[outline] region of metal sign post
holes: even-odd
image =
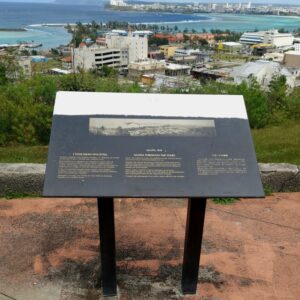
[[[199,267],[201,250],[206,204],[206,198],[188,198],[188,204],[186,226],[185,240],[182,273],[182,290],[183,294],[195,294],[197,289]],[[114,198],[101,198],[97,198],[98,204],[99,222],[100,244],[101,267],[102,273],[102,287],[104,296],[115,296],[117,293],[116,268],[115,230],[114,221]]]

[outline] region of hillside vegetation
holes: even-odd
[[[0,68],[0,161],[23,161],[45,162],[46,148],[40,146],[47,146],[49,142],[54,101],[57,91],[130,92],[140,93],[149,91],[141,88],[137,83],[119,83],[114,72],[108,72],[101,77],[94,73],[81,73],[76,75],[56,76],[38,75],[31,78],[14,81],[2,76]],[[244,95],[251,128],[254,129],[253,133],[259,160],[263,161],[290,162],[298,163],[296,153],[299,148],[300,124],[300,88],[295,89],[292,93],[288,93],[285,82],[285,78],[281,76],[272,80],[269,91],[262,90],[254,80],[238,85],[228,85],[215,82],[209,82],[186,89],[177,89],[161,88],[161,93],[223,94],[240,94]],[[37,146],[28,151],[25,146]]]

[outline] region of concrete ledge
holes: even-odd
[[[37,195],[41,195],[42,193],[45,171],[45,164],[10,164],[2,163],[0,166],[0,196],[9,193],[15,193]],[[269,188],[274,192],[300,192],[300,166],[289,164],[259,164],[259,166],[264,186]]]
[[[262,180],[264,186],[269,188],[275,192],[300,192],[300,166],[293,165],[289,164],[282,163],[284,164],[259,164]]]
[[[2,163],[0,166],[0,196],[10,193],[16,194],[21,193],[19,194],[41,195],[43,187],[45,171],[45,164],[10,164]]]

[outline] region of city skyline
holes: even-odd
[[[247,3],[250,1],[234,0],[210,0],[196,1],[186,0],[188,1],[182,0],[166,0],[154,1],[148,0],[144,0],[142,1],[153,2],[165,2],[192,3],[194,2],[205,3]],[[11,1],[5,0],[0,0],[0,2],[11,2],[18,3],[16,2],[25,3],[54,3],[57,1],[55,0],[9,0]],[[254,4],[275,4],[283,6],[282,0],[272,0],[268,1],[264,0],[252,0],[251,3]],[[287,5],[300,5],[300,0],[286,0],[285,3]],[[99,0],[99,3],[108,2],[107,0]],[[90,1],[86,0],[87,4]]]

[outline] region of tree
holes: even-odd
[[[251,128],[261,128],[265,127],[268,123],[270,114],[269,114],[266,94],[265,93],[255,79],[256,78],[251,78],[248,83],[244,82],[238,86],[238,92],[244,96],[248,115],[249,121]]]
[[[150,46],[153,45],[159,46],[164,45],[168,45],[169,43],[168,39],[166,38],[165,38],[149,37],[148,43]]]
[[[199,37],[198,42],[201,46],[207,46],[208,45],[208,41],[206,39],[200,38]]]
[[[268,103],[269,109],[271,114],[279,113],[283,113],[286,111],[287,107],[287,92],[286,77],[283,75],[278,75],[273,77],[269,85],[268,99]]]
[[[0,86],[3,85],[7,84],[8,80],[6,73],[6,66],[2,63],[0,63]]]
[[[58,50],[59,49],[54,48],[50,48],[52,49],[50,50],[52,55],[57,56],[61,55],[60,54]]]

